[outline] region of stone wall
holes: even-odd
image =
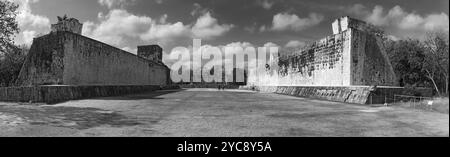
[[[223,87],[221,88],[230,89],[239,89],[240,87],[239,85],[225,84],[179,84],[180,88],[209,88],[218,89],[219,86]]]
[[[266,73],[260,74],[257,79],[249,78],[249,80],[257,80],[256,85],[265,86],[269,85],[276,86],[290,86],[309,85],[313,86],[317,85],[326,86],[349,86],[351,82],[350,73],[350,54],[345,52],[350,52],[350,38],[351,32],[347,31],[340,34],[333,35],[322,39],[302,49],[298,50],[292,55],[284,57],[275,58],[275,63],[271,63]],[[253,82],[249,82],[249,84],[256,84]]]
[[[352,42],[351,61],[351,85],[382,86],[397,86],[398,84],[394,70],[390,62],[386,52],[381,38],[375,34],[369,32],[354,30],[352,32],[351,44]]]
[[[144,46],[138,46],[138,48],[137,55],[144,58],[155,61],[156,62],[161,62],[162,64],[162,59],[163,51],[162,53],[163,49],[160,46],[156,45],[146,45]]]
[[[395,74],[385,50],[380,32],[364,22],[346,17],[341,19],[341,25],[333,26],[335,34],[314,42],[303,48],[295,50],[291,55],[278,57],[270,57],[274,58],[266,69],[266,72],[258,75],[250,75],[248,84],[256,86],[393,86],[397,85],[397,80]]]
[[[326,100],[340,102],[360,104],[367,104],[371,89],[370,87],[342,87],[310,86],[258,86],[254,90],[262,92],[268,92],[287,95],[302,97],[309,98]]]
[[[169,80],[169,68],[162,63],[151,61],[114,47],[75,33],[59,31],[34,39],[34,40],[27,58],[16,83],[19,86],[54,85],[166,85]]]
[[[391,87],[398,85],[394,71],[385,50],[382,40],[383,32],[377,28],[365,22],[347,17],[343,17],[336,20],[332,25],[333,35],[324,38],[308,45],[301,49],[297,49],[285,56],[271,56],[265,72],[254,75],[249,75],[248,81],[246,89],[310,98],[320,99],[350,103],[364,104],[381,103],[392,101],[395,94],[405,94],[405,89],[397,87]]]

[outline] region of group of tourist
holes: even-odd
[[[225,90],[225,85],[218,85],[217,87],[219,91],[221,90]]]

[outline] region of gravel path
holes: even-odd
[[[391,107],[375,107],[307,99],[267,93],[257,93],[248,91],[234,90],[218,91],[214,89],[189,89],[187,90],[165,91],[116,97],[98,98],[85,100],[71,101],[55,105],[4,103],[0,103],[0,136],[138,136],[163,137],[204,136],[234,137],[249,136],[273,136],[277,137],[294,136],[339,136],[349,137],[358,136],[449,136],[449,114],[410,109]]]

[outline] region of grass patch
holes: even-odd
[[[398,106],[411,108],[425,110],[433,111],[443,113],[449,114],[449,98],[447,97],[441,97],[437,98],[434,98],[431,100],[425,100],[419,102],[415,101],[416,102],[411,101],[405,102],[399,102],[392,105]],[[432,102],[432,105],[428,105],[430,104],[430,101]]]

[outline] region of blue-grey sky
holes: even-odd
[[[449,0],[321,0],[11,0],[21,5],[18,20],[22,32],[15,37],[18,44],[30,44],[33,37],[48,33],[50,24],[56,22],[58,16],[67,15],[78,19],[84,23],[83,35],[99,40],[130,52],[135,53],[137,45],[152,44],[156,43],[162,45],[166,53],[176,46],[191,46],[193,37],[202,39],[203,44],[219,46],[232,44],[260,46],[267,45],[277,45],[281,47],[297,47],[331,34],[331,22],[338,17],[346,15],[366,21],[385,29],[392,39],[411,38],[421,38],[431,31],[449,31]]]

